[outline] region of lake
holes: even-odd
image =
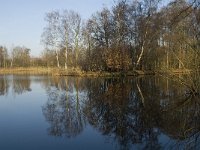
[[[183,86],[173,81],[163,77],[155,76],[116,78],[90,78],[68,77],[34,76],[20,75],[0,75],[0,149],[5,150],[40,150],[67,150],[108,150],[123,149],[128,150],[141,149],[199,149],[200,137],[200,106],[199,99],[187,95],[187,89]]]

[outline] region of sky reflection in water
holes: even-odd
[[[116,79],[100,78],[82,78],[66,77],[30,76],[16,76],[9,75],[0,77],[0,149],[60,149],[58,150],[67,149],[140,149],[180,149],[184,148],[199,149],[199,144],[200,112],[199,103],[197,99],[185,96],[185,88],[169,80],[163,78],[150,76],[146,77]]]

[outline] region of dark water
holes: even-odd
[[[186,88],[174,82],[164,78],[149,76],[145,77],[116,79],[102,78],[75,78],[73,77],[59,78],[44,76],[0,76],[0,149],[3,150],[36,150],[41,149],[52,150],[90,150],[139,149],[150,149],[154,150],[159,149],[199,149],[200,141],[199,135],[200,127],[200,106],[198,98],[191,97],[186,94]]]

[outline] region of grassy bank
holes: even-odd
[[[32,67],[28,68],[12,68],[0,69],[0,74],[24,74],[37,75],[35,74],[44,75],[63,76],[79,76],[102,77],[110,77],[127,76],[131,76],[146,75],[165,74],[175,74],[186,73],[191,72],[188,70],[171,70],[165,71],[159,70],[161,71],[144,71],[138,70],[130,71],[125,73],[119,72],[114,72],[96,71],[88,71],[88,72],[80,70],[81,69],[67,69],[69,70],[54,68],[49,68],[35,67]]]
[[[20,74],[18,75],[23,74],[30,74],[34,75],[35,74],[40,74],[38,75],[43,74],[52,74],[53,70],[53,68],[49,68],[35,67],[32,67],[28,68],[8,68],[0,69],[0,74]]]

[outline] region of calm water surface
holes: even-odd
[[[150,149],[154,150],[159,149],[199,149],[200,111],[199,99],[195,98],[186,95],[186,89],[182,86],[165,78],[148,76],[144,77],[118,79],[100,78],[50,77],[46,76],[20,76],[6,75],[0,77],[0,149],[5,150],[45,150],[52,150],[90,150],[140,149]]]

